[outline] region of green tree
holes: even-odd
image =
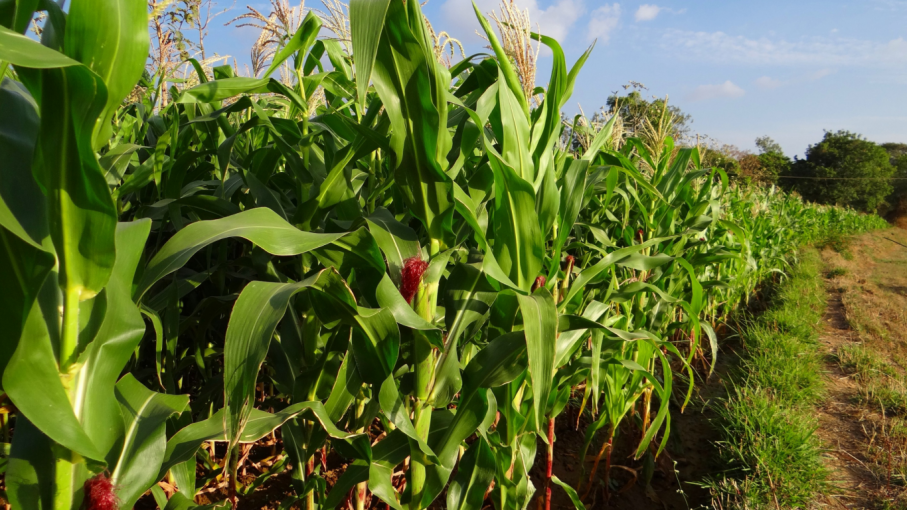
[[[862,211],[873,212],[886,205],[885,199],[892,193],[892,187],[889,180],[894,172],[888,153],[885,149],[857,134],[842,130],[836,132],[826,131],[823,140],[817,144],[809,146],[806,151],[806,159],[795,161],[791,168],[791,175],[795,177],[804,177],[810,179],[790,179],[783,183],[787,187],[795,188],[807,199],[822,203],[844,205],[850,206]]]
[[[893,191],[887,200],[891,204],[896,208],[898,214],[904,211],[907,206],[904,199],[907,198],[907,144],[901,143],[886,143],[880,145],[888,154],[890,164],[894,167],[893,177],[897,179],[892,182]]]
[[[760,169],[764,179],[771,182],[776,182],[779,175],[785,175],[789,173],[791,168],[792,162],[790,158],[785,155],[781,146],[768,136],[756,137],[755,143],[759,152],[758,158]]]
[[[764,136],[760,137],[757,137],[755,143],[759,150],[760,154],[773,153],[783,154],[783,150],[780,145],[768,136]]]
[[[896,160],[902,160],[902,158],[907,157],[907,144],[903,143],[884,143],[880,145],[889,155],[892,164],[895,165]]]

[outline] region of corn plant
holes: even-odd
[[[276,473],[289,469],[295,494],[280,506],[369,508],[373,498],[394,509],[427,509],[445,490],[449,508],[524,509],[537,492],[529,476],[541,438],[547,470],[541,503],[548,507],[557,485],[580,507],[599,486],[608,494],[614,432],[628,426],[635,458],[659,456],[670,436],[671,401],[687,402],[697,378],[709,374],[719,347],[715,328],[766,279],[783,271],[797,245],[834,233],[878,228],[880,220],[845,210],[814,206],[777,192],[738,188],[722,171],[702,168],[698,151],[661,139],[654,154],[637,138],[615,141],[614,119],[579,143],[563,143],[561,113],[592,47],[569,67],[556,40],[531,34],[553,52],[552,74],[531,105],[513,64],[485,18],[475,11],[495,55],[472,57],[448,67],[441,63],[418,2],[354,0],[349,4],[351,45],[317,38],[323,21],[311,11],[281,45],[260,77],[238,77],[229,65],[210,69],[190,58],[194,86],[181,88],[143,73],[148,48],[145,4],[131,0],[74,0],[67,13],[52,2],[17,1],[0,4],[0,145],[6,163],[0,167],[0,257],[13,277],[0,280],[4,328],[0,350],[3,395],[13,420],[2,423],[9,446],[5,496],[15,508],[129,508],[144,494],[163,508],[192,508],[198,491],[223,484],[222,501],[235,505]],[[560,481],[550,471],[556,446],[555,425],[579,385],[583,388],[578,413],[589,417],[584,448],[599,452],[578,480]],[[279,434],[279,450],[269,468],[250,482],[240,475],[252,444]],[[320,462],[332,451],[348,465],[330,485]],[[40,43],[22,34],[37,10],[48,18]],[[148,90],[134,102],[123,103],[138,82]]]

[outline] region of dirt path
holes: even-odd
[[[846,311],[840,294],[834,289],[830,289],[827,309],[824,318],[820,341],[826,354],[827,386],[827,397],[819,409],[819,428],[816,433],[830,448],[825,456],[831,475],[833,489],[826,496],[826,501],[831,507],[852,509],[873,508],[871,500],[866,497],[867,488],[876,484],[872,474],[867,468],[862,446],[861,411],[854,403],[858,400],[858,388],[850,376],[843,371],[837,361],[837,352],[841,345],[858,339],[846,320]]]
[[[891,236],[907,242],[907,230],[893,229],[885,233],[860,236],[843,248],[823,250],[822,257],[825,265],[828,303],[819,340],[826,359],[826,398],[818,410],[819,427],[816,433],[828,447],[825,457],[833,486],[818,504],[832,508],[863,509],[907,509],[907,491],[897,477],[892,484],[892,472],[896,478],[904,468],[906,439],[898,430],[903,417],[877,396],[879,387],[892,388],[895,395],[905,389],[897,382],[904,377],[904,339],[907,326],[903,312],[906,302],[900,289],[907,281],[907,249],[891,241]]]

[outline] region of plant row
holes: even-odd
[[[702,168],[697,148],[678,147],[667,137],[654,152],[638,139],[616,139],[607,123],[580,153],[564,138],[561,112],[590,50],[570,68],[556,40],[534,34],[554,55],[548,86],[527,97],[509,58],[482,14],[475,10],[495,55],[477,55],[449,67],[440,64],[418,1],[353,0],[350,6],[353,58],[338,41],[318,39],[321,22],[312,12],[276,53],[262,78],[236,77],[229,66],[208,73],[195,62],[199,85],[182,90],[143,72],[148,49],[146,4],[138,0],[74,0],[66,13],[53,2],[19,0],[0,6],[0,55],[5,75],[0,92],[0,257],[6,276],[0,280],[0,344],[5,438],[11,442],[5,472],[5,496],[16,509],[129,508],[161,480],[176,489],[160,507],[191,508],[199,490],[224,482],[233,505],[277,472],[289,468],[295,495],[284,504],[329,509],[347,501],[362,509],[375,498],[395,509],[424,509],[444,495],[448,508],[526,508],[539,488],[547,505],[560,485],[579,509],[595,490],[609,491],[611,439],[628,414],[640,432],[629,439],[636,457],[659,455],[669,437],[672,401],[682,406],[717,355],[717,325],[767,277],[783,270],[795,247],[833,230],[852,232],[877,228],[882,220],[843,209],[817,207],[772,190],[738,189],[722,171]],[[555,421],[576,393],[590,421],[581,458],[594,457],[576,481],[551,476]],[[268,472],[250,483],[238,475],[251,443],[279,435],[279,449]],[[36,9],[48,13],[40,43],[22,35]],[[329,485],[319,459],[339,455],[347,466]],[[543,456],[549,463],[544,488],[533,487],[528,471]],[[122,104],[139,81],[146,91],[141,102]],[[212,442],[224,446],[222,459],[201,447]],[[291,70],[288,83],[271,76],[283,65]],[[164,93],[171,99],[164,109],[155,108]]]

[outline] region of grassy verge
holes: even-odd
[[[863,437],[858,438],[863,450],[854,452],[872,474],[875,482],[871,495],[878,508],[907,510],[907,311],[907,230],[891,229],[874,234],[859,236],[843,246],[831,246],[821,253],[830,278],[829,291],[840,295],[848,325],[852,331],[850,341],[838,347],[834,353],[837,362],[853,383],[855,390],[853,397],[854,414],[860,416]]]
[[[812,249],[802,252],[800,262],[777,288],[767,311],[744,322],[740,333],[745,352],[741,361],[735,385],[718,409],[722,437],[719,442],[722,463],[728,469],[708,482],[716,508],[780,508],[803,507],[827,486],[827,471],[821,459],[821,444],[814,434],[817,424],[813,407],[821,397],[824,384],[821,375],[823,361],[816,344],[826,303],[819,253]]]

